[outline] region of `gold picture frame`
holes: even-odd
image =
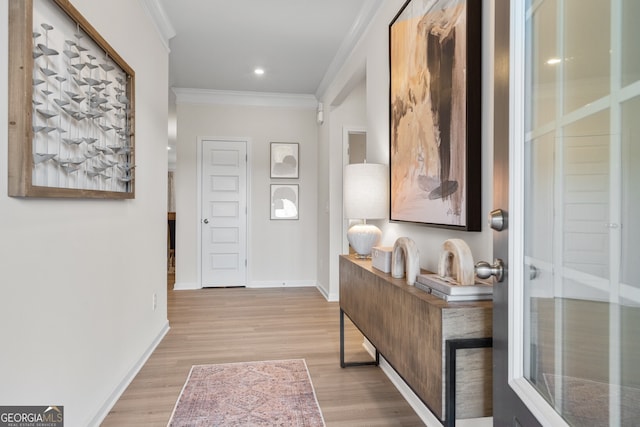
[[[135,198],[135,148],[134,139],[135,121],[135,72],[68,0],[9,0],[9,77],[8,194],[14,197],[130,199]]]

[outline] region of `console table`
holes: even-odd
[[[456,302],[447,302],[406,283],[405,279],[393,279],[390,274],[372,268],[370,260],[361,260],[349,255],[341,255],[339,264],[340,272],[340,311],[342,328],[345,314],[376,349],[376,360],[379,353],[386,360],[430,410],[444,423],[454,425],[456,417],[460,419],[492,416],[492,353],[490,348],[492,332],[492,301]],[[341,329],[341,362],[343,366],[378,362],[359,362],[348,364],[344,362],[343,333]]]

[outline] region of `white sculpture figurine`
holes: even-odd
[[[393,278],[401,278],[405,276],[405,269],[406,271],[406,280],[408,285],[414,285],[417,276],[420,272],[419,259],[419,254],[414,241],[412,239],[405,237],[397,238],[393,248],[391,265],[392,263],[391,274]]]
[[[443,251],[440,256],[438,270],[438,275],[443,278],[451,278],[459,285],[475,285],[475,275],[473,257],[470,248],[463,239],[448,239],[443,244]]]

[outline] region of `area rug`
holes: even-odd
[[[291,426],[308,427],[325,426],[324,420],[318,404],[306,364],[304,359],[265,361],[193,366],[176,404],[168,426],[172,427],[219,426]]]

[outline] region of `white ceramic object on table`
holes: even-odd
[[[459,285],[467,286],[475,284],[475,275],[473,257],[470,248],[463,239],[448,239],[443,244],[443,251],[440,256],[438,268],[438,275],[443,278],[451,278]]]
[[[420,272],[419,257],[419,253],[414,241],[412,239],[405,237],[401,237],[396,240],[392,251],[391,272],[392,277],[397,278],[402,278],[406,275],[407,284],[414,285],[417,276]]]

